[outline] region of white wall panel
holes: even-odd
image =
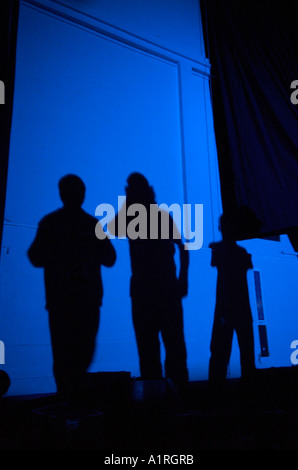
[[[4,313],[1,318],[1,332],[6,345],[7,369],[12,377],[12,392],[19,393],[18,383],[24,385],[24,375],[30,377],[34,389],[32,378],[35,372],[39,383],[42,375],[51,381],[51,351],[44,300],[43,272],[31,266],[25,253],[34,237],[38,222],[44,215],[60,206],[57,187],[58,180],[66,173],[77,173],[88,187],[84,209],[93,214],[97,205],[104,202],[117,206],[117,197],[124,194],[125,179],[133,171],[141,171],[155,187],[158,203],[183,203],[183,179],[182,175],[183,153],[179,66],[177,62],[115,39],[53,15],[49,11],[22,4],[21,8],[18,39],[14,106],[3,240],[3,254],[1,270],[1,309]],[[111,269],[102,269],[105,293],[96,353],[92,370],[130,370],[134,376],[138,374],[138,361],[131,319],[129,291],[130,264],[127,240],[113,240],[117,255],[117,264]]]

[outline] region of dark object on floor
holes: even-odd
[[[1,370],[0,371],[0,396],[2,396],[7,392],[9,388],[11,383],[10,379],[8,375],[5,371]]]

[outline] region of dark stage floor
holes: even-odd
[[[144,382],[127,378],[126,374],[93,374],[87,401],[79,406],[61,400],[55,395],[13,397],[3,396],[0,401],[1,428],[0,433],[0,450],[99,450],[103,459],[126,455],[178,455],[187,454],[199,457],[203,451],[238,450],[247,451],[266,450],[298,450],[298,373],[295,367],[290,368],[259,370],[256,383],[253,392],[247,393],[242,389],[238,380],[228,380],[225,394],[219,394],[211,400],[207,382],[191,382],[183,400],[179,400],[168,381]]]

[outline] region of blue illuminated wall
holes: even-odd
[[[211,255],[208,244],[220,238],[217,223],[221,210],[220,190],[209,87],[209,64],[205,58],[199,5],[196,0],[143,0],[67,1],[59,2],[43,0],[39,2],[21,1],[17,51],[15,91],[1,265],[0,338],[5,345],[5,365],[1,366],[10,376],[12,383],[9,394],[22,394],[55,391],[47,314],[45,310],[43,273],[29,264],[26,252],[35,235],[38,222],[45,215],[61,205],[56,184],[65,173],[76,173],[85,181],[87,191],[84,209],[94,215],[97,204],[108,203],[117,207],[117,197],[124,194],[125,180],[131,171],[141,171],[155,188],[158,203],[204,204],[204,241],[202,249],[190,252],[189,295],[184,301],[185,336],[187,343],[190,380],[207,379],[209,350],[215,300],[216,272],[210,265]],[[253,255],[254,268],[260,271],[270,355],[256,363],[258,367],[290,365],[290,344],[298,335],[295,329],[297,262],[287,238],[282,236],[281,242],[259,240],[242,243]],[[127,240],[112,240],[118,256],[113,269],[103,268],[104,296],[96,353],[91,367],[93,371],[130,371],[133,376],[139,375],[138,359],[132,323],[129,293],[130,264]],[[250,272],[249,283],[255,327],[257,359],[259,354],[257,309],[253,278]],[[230,376],[239,376],[239,352],[235,342],[230,365]]]

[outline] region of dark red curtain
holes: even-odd
[[[201,0],[206,48],[211,65],[211,81],[214,119],[224,211],[228,212],[235,208],[244,206],[260,220],[260,231],[262,235],[290,233],[294,240],[298,224],[298,106],[291,102],[291,83],[298,78],[298,1],[292,0]],[[246,228],[239,233],[239,238],[249,238],[258,235],[253,225],[249,226],[249,220]]]
[[[5,104],[0,104],[0,251],[1,249],[4,211],[5,207],[6,184],[9,154],[10,134],[12,116],[14,84],[16,46],[19,8],[19,0],[2,0],[0,3],[0,80],[5,84]]]

